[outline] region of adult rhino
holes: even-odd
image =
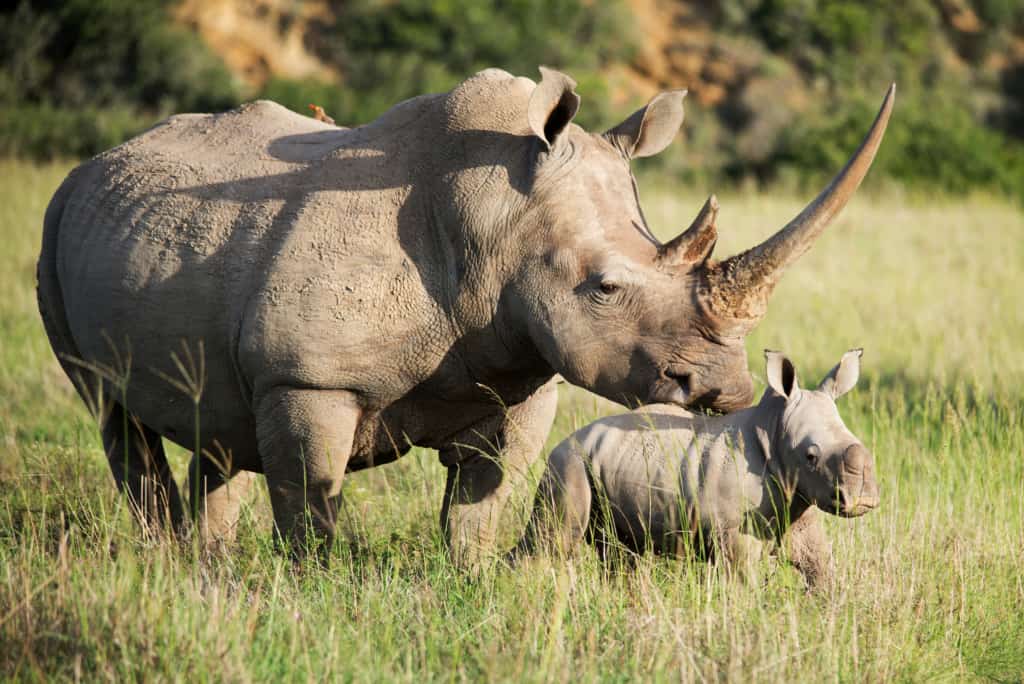
[[[73,170],[47,209],[38,275],[39,305],[52,347],[86,400],[107,399],[100,430],[114,476],[144,522],[183,526],[184,511],[159,438],[230,457],[227,468],[208,457],[193,460],[189,485],[206,539],[230,538],[237,519],[239,499],[256,471],[267,477],[277,530],[286,540],[330,540],[344,473],[395,460],[413,445],[438,449],[448,475],[441,520],[456,561],[473,564],[493,543],[499,510],[541,449],[556,410],[555,375],[619,402],[664,402],[729,411],[746,405],[753,396],[742,339],[763,315],[766,300],[781,271],[805,250],[852,194],[873,160],[892,106],[891,92],[866,140],[836,180],[793,222],[761,246],[720,263],[709,259],[717,235],[711,201],[687,232],[661,245],[645,224],[628,160],[661,152],[681,126],[683,91],[666,92],[601,136],[572,124],[580,102],[570,77],[543,68],[540,84],[496,70],[483,71],[444,94],[418,97],[397,105],[369,125],[339,129],[261,101],[220,115],[178,115]],[[205,378],[194,377],[182,344],[205,361]],[[202,389],[197,411],[186,391]],[[107,379],[89,385],[89,369]]]

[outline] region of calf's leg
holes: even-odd
[[[820,517],[821,513],[819,509],[813,506],[805,511],[791,526],[786,537],[788,559],[804,577],[809,589],[814,590],[826,588],[833,581],[832,554],[831,544],[827,537]]]
[[[764,550],[764,543],[755,536],[735,529],[727,535],[727,547],[723,553],[723,557],[730,572],[749,584],[753,583],[758,577],[758,566]]]
[[[575,444],[567,443],[549,455],[547,467],[541,479],[530,519],[523,537],[513,552],[513,558],[534,553],[541,546],[548,546],[557,553],[571,554],[579,544],[587,530],[591,519],[592,489],[586,466]]]
[[[236,536],[238,519],[243,501],[250,491],[258,476],[254,473],[237,469],[229,463],[218,463],[206,457],[193,457],[189,470],[190,474],[188,488],[195,529],[203,545],[208,548],[231,544]]]

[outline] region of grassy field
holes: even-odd
[[[589,549],[568,565],[541,560],[521,570],[494,569],[474,578],[457,573],[445,556],[437,522],[444,476],[434,454],[425,451],[347,479],[342,532],[330,566],[294,572],[270,545],[269,507],[262,491],[246,508],[237,550],[209,559],[167,542],[142,541],[115,490],[93,425],[56,365],[38,320],[33,282],[42,213],[67,167],[0,162],[0,577],[0,679],[304,681],[309,680],[560,680],[901,681],[939,678],[1019,681],[1024,675],[1024,216],[1019,209],[989,198],[933,199],[890,193],[862,195],[778,287],[767,319],[748,341],[752,372],[763,378],[762,347],[788,351],[806,383],[815,382],[849,346],[865,347],[862,383],[839,404],[847,423],[875,453],[883,496],[879,511],[857,520],[827,519],[837,561],[835,588],[818,596],[805,593],[794,571],[768,565],[757,582],[729,580],[717,566],[645,558],[632,569],[606,570]],[[779,226],[801,207],[797,198],[735,193],[721,197],[719,253],[745,246]],[[703,197],[652,190],[644,194],[648,217],[663,234],[687,224]],[[549,446],[580,424],[616,408],[579,390],[563,387],[562,406]],[[519,505],[508,525],[511,542],[524,511]],[[188,454],[175,449],[172,460],[180,476]]]

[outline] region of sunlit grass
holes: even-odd
[[[862,383],[839,404],[847,423],[876,454],[882,497],[881,509],[859,520],[827,520],[837,560],[837,586],[823,595],[806,595],[794,571],[766,562],[762,578],[750,584],[727,579],[718,566],[647,558],[630,570],[605,568],[590,551],[565,564],[540,559],[515,571],[497,569],[472,579],[450,567],[437,526],[444,473],[433,454],[421,450],[394,464],[348,477],[340,538],[330,567],[294,571],[270,544],[269,509],[263,492],[246,508],[237,548],[222,556],[200,560],[191,548],[141,538],[115,491],[92,422],[52,358],[35,308],[34,273],[43,209],[67,167],[0,162],[0,452],[0,678],[299,680],[704,680],[920,680],[938,677],[1017,680],[1024,676],[1024,318],[1024,217],[1018,209],[991,199],[910,198],[894,192],[861,196],[777,288],[768,317],[748,340],[751,370],[763,377],[762,347],[785,349],[806,381],[819,379],[847,347],[865,347]],[[770,233],[800,209],[801,199],[742,193],[721,195],[719,255],[726,255]],[[645,192],[646,215],[662,236],[686,226],[704,198],[661,191]],[[550,447],[575,428],[616,407],[565,385]],[[507,542],[512,542],[528,501],[512,511]],[[171,452],[180,481],[187,455]]]

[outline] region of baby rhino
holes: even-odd
[[[818,509],[846,517],[861,516],[880,503],[871,452],[845,427],[834,401],[851,389],[858,379],[862,349],[848,351],[814,391],[800,389],[793,364],[780,352],[766,351],[768,388],[758,405],[726,416],[696,415],[671,405],[651,405],[629,413],[600,419],[571,435],[551,453],[525,536],[513,554],[532,553],[539,544],[549,542],[563,550],[572,550],[585,535],[604,553],[614,540],[637,553],[647,550],[676,555],[690,549],[702,554],[718,554],[728,562],[749,561],[759,553],[763,542],[787,541],[788,557],[812,587],[830,578],[831,548],[817,515]]]

